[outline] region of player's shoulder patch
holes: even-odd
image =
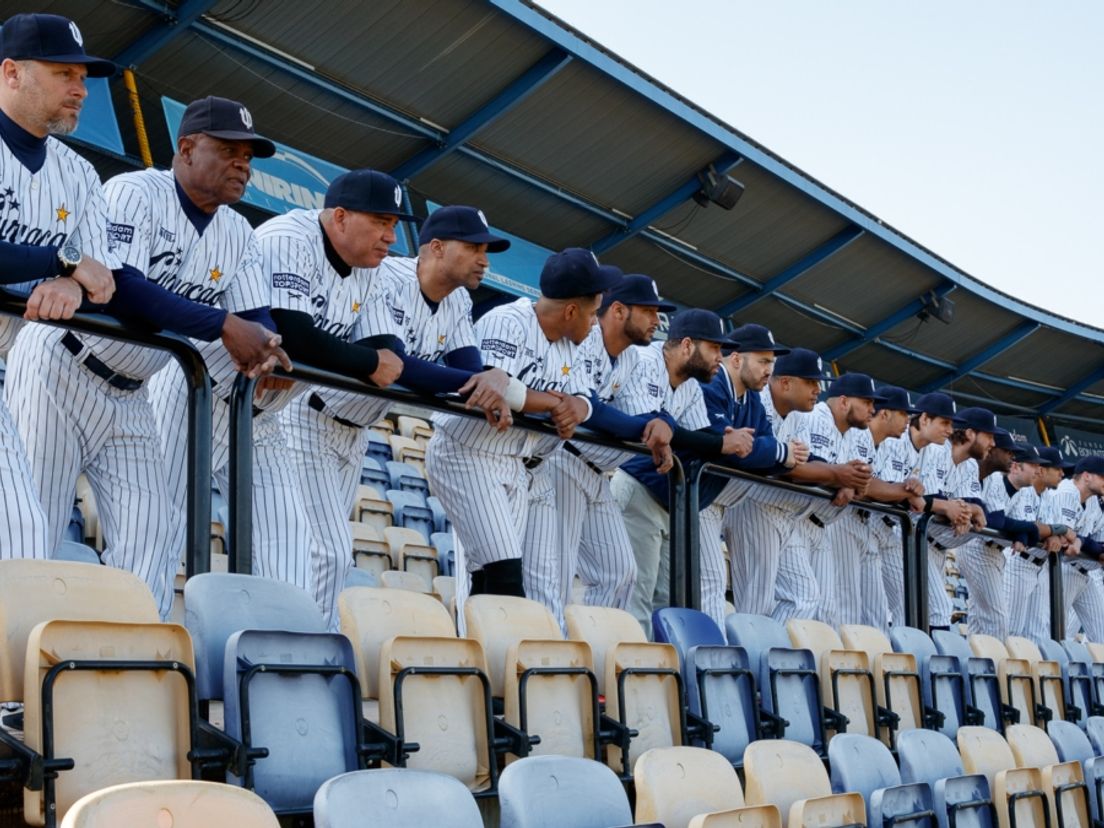
[[[516,344],[504,341],[500,339],[489,338],[482,340],[480,347],[482,351],[495,354],[501,357],[511,359],[516,357],[519,348]]]
[[[133,241],[134,231],[134,225],[112,222],[109,221],[107,225],[107,232],[109,240],[113,243],[130,245]]]
[[[290,272],[274,272],[272,276],[272,287],[276,289],[282,289],[305,294],[310,294],[310,280],[302,275]]]

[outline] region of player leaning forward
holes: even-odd
[[[502,433],[488,423],[457,415],[435,415],[436,430],[428,445],[426,467],[431,486],[453,521],[471,578],[471,593],[525,595],[521,548],[532,508],[556,509],[551,475],[530,476],[529,469],[535,467],[592,412],[583,371],[576,367],[576,347],[586,339],[595,321],[601,293],[613,285],[618,275],[600,267],[591,252],[572,247],[548,258],[541,272],[539,300],[521,299],[490,311],[475,326],[476,340],[486,365],[501,368],[537,395],[530,393],[525,411],[549,410],[560,437],[516,429]],[[542,542],[558,543],[558,532]],[[539,484],[531,490],[531,479]],[[539,556],[550,561],[556,556]]]

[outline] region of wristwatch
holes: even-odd
[[[57,256],[59,264],[59,271],[58,275],[62,277],[68,277],[72,276],[82,260],[83,254],[79,247],[71,240],[67,240],[61,248],[59,248]]]

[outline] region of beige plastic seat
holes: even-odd
[[[847,732],[877,737],[874,680],[871,664],[865,651],[846,648],[836,631],[827,624],[810,620],[792,620],[787,623],[787,630],[794,648],[811,650],[818,663],[822,689],[822,697],[831,708],[848,718]]]
[[[598,709],[596,683],[592,684],[593,668],[589,646],[584,642],[553,640],[522,640],[511,646],[505,661],[514,668],[506,670],[504,694],[504,718],[507,723],[539,738],[541,743],[531,748],[530,755],[558,755],[600,759],[597,741]],[[548,670],[569,670],[574,672],[566,674],[541,672]]]
[[[747,805],[775,805],[779,810],[784,828],[834,828],[838,826],[866,824],[866,807],[862,794],[852,793],[833,794],[829,778],[821,758],[808,746],[787,740],[760,740],[749,744],[744,753],[745,786],[744,795]]]
[[[1104,643],[1092,642],[1086,640],[1085,644],[1092,658],[1094,663],[1104,663]]]
[[[378,684],[383,688],[380,698],[380,725],[397,734],[406,742],[416,742],[421,747],[406,760],[406,767],[442,772],[459,779],[473,791],[487,790],[493,783],[492,768],[495,758],[491,751],[491,700],[485,688],[486,665],[482,648],[476,641],[451,637],[415,637],[397,636],[386,641],[381,648]],[[409,668],[415,668],[401,683],[402,719],[398,719],[394,696],[394,686],[401,672]],[[465,675],[431,673],[434,668],[460,669],[470,673]]]
[[[677,678],[680,666],[677,652],[671,644],[641,643],[622,643],[606,654],[605,666],[606,712],[628,728],[638,730],[638,735],[631,740],[627,753],[618,744],[607,747],[607,763],[614,769],[628,774],[639,756],[651,748],[677,746],[684,742],[683,706]]]
[[[374,423],[370,424],[369,428],[378,433],[386,440],[391,436],[395,434],[396,428],[394,422],[385,416]]]
[[[355,522],[371,525],[381,532],[387,527],[393,525],[394,521],[393,510],[393,504],[385,499],[365,497],[359,497],[354,507]]]
[[[862,625],[841,625],[839,632],[844,646],[851,650],[860,650],[866,653],[874,674],[877,703],[898,716],[894,729],[883,728],[882,739],[891,749],[895,744],[896,733],[923,727],[920,677],[914,654],[893,652],[891,643],[882,631],[874,627]]]
[[[366,587],[352,587],[342,591],[338,598],[338,611],[341,631],[353,644],[357,673],[361,680],[361,689],[364,699],[379,699],[380,654],[383,644],[395,636],[455,637],[455,627],[448,613],[437,600],[430,596],[404,590]]]
[[[569,639],[587,642],[590,646],[600,694],[605,694],[606,658],[608,652],[622,643],[647,643],[646,638],[639,624],[629,612],[619,609],[572,604],[565,607],[564,613]]]
[[[1005,738],[994,730],[976,726],[959,727],[956,739],[965,772],[983,774],[988,778],[993,801],[1000,828],[1009,828],[1011,824],[1011,810],[1015,809],[1017,828],[1044,828],[1049,807],[1043,784],[1041,771],[1037,768],[1020,768]]]
[[[703,814],[694,817],[688,824],[688,828],[782,828],[781,816],[778,808],[773,805],[763,805],[759,806],[748,806],[741,808],[718,812]]]
[[[1018,766],[1038,768],[1041,773],[1043,789],[1047,795],[1051,818],[1051,825],[1066,828],[1091,828],[1092,824],[1090,812],[1089,792],[1085,785],[1083,766],[1079,761],[1061,762],[1053,743],[1045,731],[1037,727],[1026,725],[1011,725],[1006,728],[1005,737]]]
[[[1002,702],[1019,711],[1019,724],[1036,724],[1035,709],[1036,702],[1035,681],[1029,662],[1022,658],[1012,658],[1003,642],[992,636],[981,634],[968,636],[968,643],[974,656],[991,659],[996,667]]]
[[[186,678],[173,664],[195,673],[191,638],[185,628],[176,624],[55,620],[39,623],[28,635],[24,696],[25,745],[46,756],[73,758],[75,769],[61,772],[54,785],[57,817],[65,814],[78,799],[105,786],[143,780],[190,778],[193,771],[187,757],[191,747],[190,701]],[[44,750],[42,686],[48,672],[56,666],[89,661],[152,661],[166,664],[165,670],[64,669],[57,676],[52,687],[52,738],[49,752]],[[24,819],[31,825],[46,825],[47,790],[24,790]]]
[[[429,595],[432,591],[430,583],[420,574],[398,570],[386,570],[379,577],[380,585],[386,588],[410,591]]]
[[[413,439],[392,434],[388,439],[391,446],[394,461],[409,463],[417,469],[423,478],[426,477],[425,464],[425,451],[423,446]]]
[[[132,783],[107,787],[84,796],[71,807],[61,824],[61,828],[184,828],[278,828],[279,822],[267,803],[250,790],[222,783],[193,780],[170,780]]]
[[[1024,637],[1010,636],[1004,642],[1011,658],[1027,661],[1035,680],[1036,697],[1044,707],[1049,708],[1052,718],[1062,720],[1066,719],[1066,712],[1061,667],[1057,661],[1049,661],[1044,659],[1040,650],[1036,643]]]
[[[94,492],[86,476],[82,473],[77,477],[76,492],[76,499],[84,520],[84,535],[95,549],[102,551],[104,547],[102,527],[99,520],[97,503]]]
[[[0,701],[23,701],[24,675],[28,637],[32,629],[41,622],[56,619],[89,620],[110,620],[135,623],[157,623],[159,615],[151,593],[145,583],[129,572],[105,566],[60,561],[19,559],[0,561]]]
[[[436,548],[426,543],[425,538],[415,529],[392,526],[384,529],[384,537],[390,549],[393,568],[416,574],[423,578],[427,585],[431,585],[433,578],[439,574]]]
[[[360,521],[362,508],[366,510],[370,509],[372,503],[383,501],[384,499],[381,492],[374,486],[366,484],[359,484],[357,487],[356,498],[350,518],[351,521]]]
[[[640,823],[659,823],[668,828],[687,828],[693,818],[701,814],[743,808],[745,803],[739,778],[733,766],[718,752],[701,748],[681,746],[649,749],[635,761],[633,775],[636,791],[635,822]]]
[[[480,643],[485,652],[494,696],[503,698],[510,647],[522,640],[563,640],[562,633],[551,612],[541,603],[520,597],[484,594],[469,597],[463,602],[467,634]]]
[[[412,439],[424,449],[425,445],[432,436],[434,430],[430,423],[423,419],[411,416],[402,415],[397,418],[398,431],[401,436]]]
[[[352,534],[353,554],[354,563],[356,567],[372,573],[378,578],[386,571],[392,567],[390,547],[383,535],[383,527],[368,523],[350,522],[350,529]]]
[[[455,599],[456,589],[456,580],[454,576],[440,575],[433,578],[432,585],[433,594],[437,597],[446,608],[451,608]]]

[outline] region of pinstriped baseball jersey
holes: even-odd
[[[618,400],[618,408],[628,414],[635,415],[663,410],[670,414],[681,427],[691,430],[698,430],[708,427],[709,421],[700,385],[695,379],[688,379],[672,389],[663,352],[663,342],[655,342],[647,346],[629,346],[635,353],[636,363],[627,382],[622,385]]]
[[[639,364],[639,347],[629,346],[615,360],[611,359],[606,349],[601,327],[596,324],[586,339],[579,347],[576,359],[585,371],[588,388],[594,391],[600,401],[623,411],[628,398],[625,392],[632,374]],[[631,453],[580,442],[576,447],[590,462],[607,471],[615,469],[632,457]]]
[[[46,156],[42,167],[33,175],[12,152],[4,141],[0,139],[0,239],[14,244],[63,246],[70,239],[87,255],[111,269],[118,269],[119,262],[112,250],[107,234],[107,207],[99,177],[90,163],[55,138],[49,137],[45,141]],[[0,315],[0,357],[7,353],[24,322],[12,316]],[[8,291],[27,297],[37,283],[25,282],[7,286]]]
[[[389,334],[401,339],[408,355],[439,364],[447,353],[467,347],[477,347],[471,317],[471,301],[469,292],[462,288],[451,291],[434,309],[427,303],[417,278],[417,258],[389,257],[371,272],[371,282],[363,314],[357,321],[350,338],[354,342],[367,337]],[[315,390],[327,405],[327,411],[336,416],[364,425],[374,423],[391,406],[390,402],[348,392],[319,388]]]
[[[220,206],[201,234],[183,210],[171,171],[145,170],[116,176],[105,184],[109,219],[108,234],[121,261],[143,272],[147,278],[169,291],[203,305],[223,307],[231,313],[268,306],[267,288],[260,267],[260,255],[247,220],[228,206]],[[97,356],[120,373],[137,378],[148,378],[172,359],[167,352],[102,338],[82,337]],[[221,341],[196,343],[206,360],[216,384],[227,383],[236,371]]]
[[[1015,489],[1010,490],[1010,486],[1004,473],[998,472],[992,472],[982,483],[982,499],[988,511],[993,512],[1002,511],[1007,514]]]
[[[753,486],[748,494],[748,498],[762,505],[769,506],[795,513],[799,518],[809,514],[814,504],[810,498],[804,495],[763,486]],[[758,392],[775,437],[781,443],[803,438],[808,446],[808,439],[796,435],[804,426],[800,421],[800,416],[803,412],[793,412],[783,417],[776,409],[769,384]]]
[[[1045,520],[1041,517],[1042,499],[1033,486],[1025,486],[1017,491],[1011,498],[1006,515],[1015,519],[1040,521]]]
[[[1052,510],[1049,517],[1045,518],[1045,522],[1059,522],[1071,526],[1078,535],[1091,537],[1099,532],[1103,517],[1098,499],[1091,495],[1083,502],[1076,486],[1071,479],[1063,479],[1056,489],[1049,491],[1049,506]],[[1099,563],[1078,558],[1078,565],[1088,569],[1099,569]]]
[[[952,497],[982,499],[982,486],[979,476],[978,462],[972,458],[968,458],[960,463],[954,464],[949,472],[945,486],[945,493]]]
[[[475,326],[476,339],[485,365],[499,367],[534,390],[554,390],[572,394],[587,394],[585,372],[579,369],[576,359],[577,345],[565,337],[551,343],[538,323],[533,301],[524,298],[495,308],[482,317]],[[524,457],[545,456],[562,442],[557,438],[515,428],[500,434],[483,420],[451,414],[435,414],[432,422],[449,438],[472,449],[483,452]]]
[[[809,446],[811,455],[830,464],[842,464],[854,459],[865,459],[873,456],[873,443],[866,429],[848,428],[847,432],[840,432],[831,409],[826,402],[820,402],[807,414],[801,414],[791,439],[803,440]],[[812,513],[826,524],[836,520],[848,507],[834,506],[827,500],[817,499],[813,501]],[[865,446],[858,435],[864,431],[869,441]]]
[[[886,482],[897,483],[919,476],[920,452],[915,446],[908,431],[900,436],[887,438],[878,446],[873,471],[875,476]]]
[[[950,440],[942,444],[930,444],[921,449],[920,453],[917,473],[926,494],[943,494],[947,492],[948,481],[954,465],[953,461]]]

